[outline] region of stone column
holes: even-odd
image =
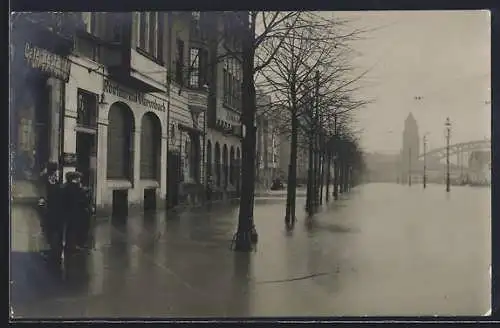
[[[167,188],[167,148],[168,136],[168,132],[162,135],[161,142],[160,168],[160,177],[159,186],[160,184],[159,193],[159,201],[156,205],[160,208],[164,208],[166,196]]]
[[[107,150],[108,126],[109,122],[107,117],[102,117],[98,114],[97,144],[97,166],[96,201],[96,206],[101,207],[106,204],[110,203],[110,200],[106,200],[104,196],[105,192],[107,177],[107,158],[108,148]],[[98,109],[100,114],[102,112],[106,112],[102,107],[106,105],[100,105]]]
[[[132,181],[133,187],[134,189],[138,187],[139,186],[140,178],[140,151],[141,135],[141,130],[136,128],[133,133],[133,149],[132,153],[133,157],[133,174]]]
[[[49,137],[50,135],[49,146],[49,162],[59,162],[60,148],[60,116],[62,108],[62,99],[64,84],[61,80],[52,77],[48,79],[47,84],[51,86],[51,91],[49,108],[50,118],[50,130]]]

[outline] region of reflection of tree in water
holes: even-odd
[[[230,290],[226,293],[227,299],[226,316],[250,316],[250,310],[249,308],[250,304],[251,292],[249,283],[251,275],[251,254],[246,252],[238,253],[240,252],[235,252],[233,262],[233,273],[229,284]]]

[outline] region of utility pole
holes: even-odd
[[[423,171],[423,187],[425,190],[427,182],[426,169],[426,153],[427,143],[427,139],[426,135],[424,135],[423,140],[423,153],[424,151],[423,158],[423,166],[424,164]]]
[[[446,133],[446,192],[450,192],[450,157],[449,159],[450,143],[451,123],[449,118],[448,116],[445,123]]]
[[[410,187],[412,183],[411,168],[412,154],[412,150],[413,149],[409,148],[409,159],[408,176],[408,184]]]

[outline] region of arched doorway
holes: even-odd
[[[236,171],[235,170],[235,151],[234,146],[231,146],[230,151],[230,158],[229,165],[230,163],[229,176],[229,181],[232,186],[236,185],[235,184]]]
[[[236,184],[236,189],[239,196],[240,191],[241,181],[241,156],[240,149],[238,146],[236,149],[236,166],[235,164],[236,170],[236,178],[235,176]]]
[[[216,142],[215,147],[214,154],[215,172],[215,181],[217,186],[220,187],[221,185],[221,155],[220,146],[218,142]]]
[[[142,118],[141,127],[141,138],[140,161],[140,178],[143,179],[159,181],[160,179],[161,146],[161,123],[157,115],[151,112],[146,112]]]
[[[212,145],[210,140],[207,141],[206,158],[206,173],[207,179],[209,182],[212,176]]]
[[[108,124],[107,147],[107,179],[124,180],[133,180],[133,154],[132,150],[133,146],[133,132],[135,124],[133,114],[130,108],[123,103],[118,102],[111,105],[108,116],[109,124]]]
[[[228,148],[226,144],[224,144],[223,149],[222,155],[223,167],[223,187],[226,188],[227,188],[228,184],[228,173],[229,169],[228,156]]]

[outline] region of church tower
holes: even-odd
[[[403,183],[407,183],[410,175],[413,177],[417,175],[417,174],[421,169],[418,165],[418,156],[420,153],[420,141],[417,122],[411,112],[406,119],[404,124],[403,139],[401,154],[401,175]]]

